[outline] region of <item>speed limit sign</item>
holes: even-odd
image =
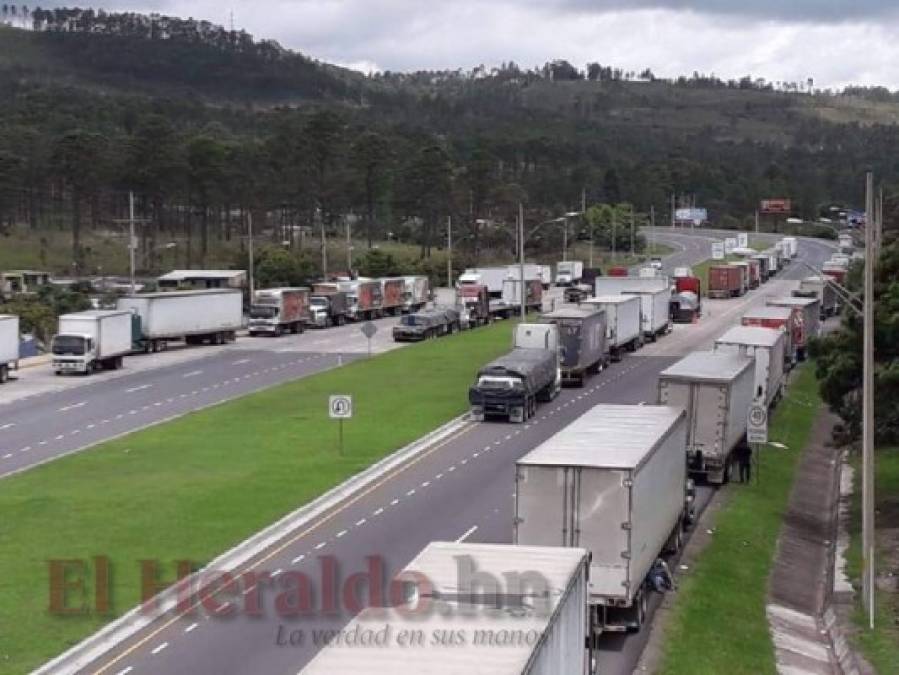
[[[763,404],[757,403],[753,403],[749,409],[747,423],[747,441],[750,443],[767,443],[768,439],[768,413],[766,408]]]
[[[329,398],[329,415],[331,419],[350,419],[353,415],[353,403],[351,395],[331,395]]]

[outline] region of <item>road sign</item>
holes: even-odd
[[[351,395],[331,395],[329,398],[329,416],[333,419],[350,419],[353,415],[353,403]]]
[[[376,334],[378,329],[376,325],[370,321],[363,323],[360,330],[366,338],[370,339]]]
[[[768,415],[767,410],[763,402],[754,402],[749,409],[747,423],[747,441],[750,443],[767,443],[768,439]]]
[[[723,260],[725,257],[725,250],[723,242],[713,242],[712,245],[712,251],[711,255],[712,259],[717,260]]]
[[[749,244],[749,238],[747,233],[738,233],[737,238],[738,243],[738,247],[743,248],[748,248]]]
[[[726,238],[724,244],[725,254],[730,255],[737,246],[737,238]]]

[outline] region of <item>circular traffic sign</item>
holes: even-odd
[[[351,418],[353,410],[351,395],[333,395],[329,397],[329,417],[336,419],[344,419]]]
[[[376,325],[370,321],[364,323],[361,327],[361,331],[366,338],[370,339],[376,334],[378,329]]]
[[[758,427],[765,425],[767,418],[767,410],[762,406],[756,406],[751,406],[749,417],[749,421],[753,426]]]

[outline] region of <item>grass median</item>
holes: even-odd
[[[400,447],[466,410],[468,387],[480,365],[508,350],[511,342],[509,321],[402,349],[263,391],[139,432],[0,481],[0,673],[23,673],[57,654],[140,602],[139,561],[149,559],[164,565],[167,579],[174,579],[173,561],[185,559],[201,564]],[[49,612],[48,560],[86,560],[99,555],[110,557],[113,611],[108,616],[58,616]],[[344,424],[344,452],[338,453],[338,425],[327,416],[328,394],[353,394],[355,417]]]
[[[694,567],[681,583],[670,621],[665,631],[661,672],[670,675],[734,673],[758,674],[775,672],[774,648],[769,633],[765,609],[769,576],[800,453],[807,443],[814,418],[821,405],[813,367],[806,365],[795,374],[786,397],[773,415],[769,438],[787,445],[788,451],[767,447],[761,452],[759,480],[750,486],[736,486],[727,503],[716,516],[712,541],[700,555]]]

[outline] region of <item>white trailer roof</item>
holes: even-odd
[[[65,319],[75,319],[92,317],[103,318],[111,316],[116,316],[131,313],[127,310],[85,310],[80,312],[66,314],[59,317],[60,320]]]
[[[629,276],[608,276],[595,278],[595,288],[601,288],[605,285],[611,292],[620,292],[625,290],[632,291],[643,291],[658,290],[670,287],[670,282],[667,276],[658,275],[651,277]]]
[[[629,302],[639,301],[639,296],[635,295],[600,295],[583,300],[580,304],[623,304]]]
[[[416,600],[412,600],[405,610],[371,608],[363,610],[342,630],[348,636],[358,629],[374,633],[388,629],[386,647],[336,644],[322,649],[302,671],[303,675],[346,675],[360,673],[375,675],[455,675],[459,673],[509,675],[524,672],[542,637],[529,646],[523,641],[498,646],[487,641],[475,642],[475,631],[518,631],[542,635],[548,628],[578,569],[586,564],[588,552],[579,548],[433,542],[428,545],[403,571],[423,575],[431,585],[430,610],[415,612]],[[491,574],[501,584],[499,599],[491,590],[482,588],[469,589],[459,588],[460,556],[470,557],[477,571]],[[467,639],[465,645],[452,647],[432,645],[431,638],[436,632],[464,631]],[[422,631],[425,642],[400,646],[396,640],[402,630]],[[506,574],[531,576],[531,586],[525,580],[520,589],[510,587]],[[478,606],[471,602],[471,591],[483,598]],[[536,574],[542,579],[541,589],[532,585]]]
[[[692,381],[729,382],[733,380],[753,364],[753,357],[729,352],[713,351],[699,351],[690,354],[660,373],[660,377],[666,379],[687,379]]]
[[[810,305],[817,304],[819,301],[817,297],[812,298],[800,297],[793,297],[783,296],[785,297],[770,298],[766,299],[769,306],[794,307],[806,307]]]
[[[758,326],[737,326],[730,329],[717,339],[715,343],[726,344],[738,344],[750,346],[767,347],[773,347],[783,334],[783,328],[770,328]]]
[[[576,466],[619,469],[635,469],[643,463],[684,413],[682,409],[666,406],[603,405],[595,406],[518,461],[519,465],[554,466]]]
[[[204,289],[171,291],[160,291],[121,296],[129,299],[134,298],[138,299],[149,298],[164,298],[173,297],[196,296],[202,295],[231,294],[241,293],[240,289],[228,288],[217,288],[213,289]]]
[[[184,281],[190,279],[197,279],[218,278],[227,279],[236,278],[246,274],[246,270],[230,270],[199,269],[195,270],[174,270],[157,278],[160,281]]]
[[[744,318],[759,319],[789,319],[792,315],[792,311],[789,307],[768,305],[758,307],[748,310],[743,314]]]
[[[594,306],[584,307],[569,304],[562,306],[551,312],[545,313],[542,316],[543,319],[577,319],[586,318],[594,315],[603,312],[602,308]]]

